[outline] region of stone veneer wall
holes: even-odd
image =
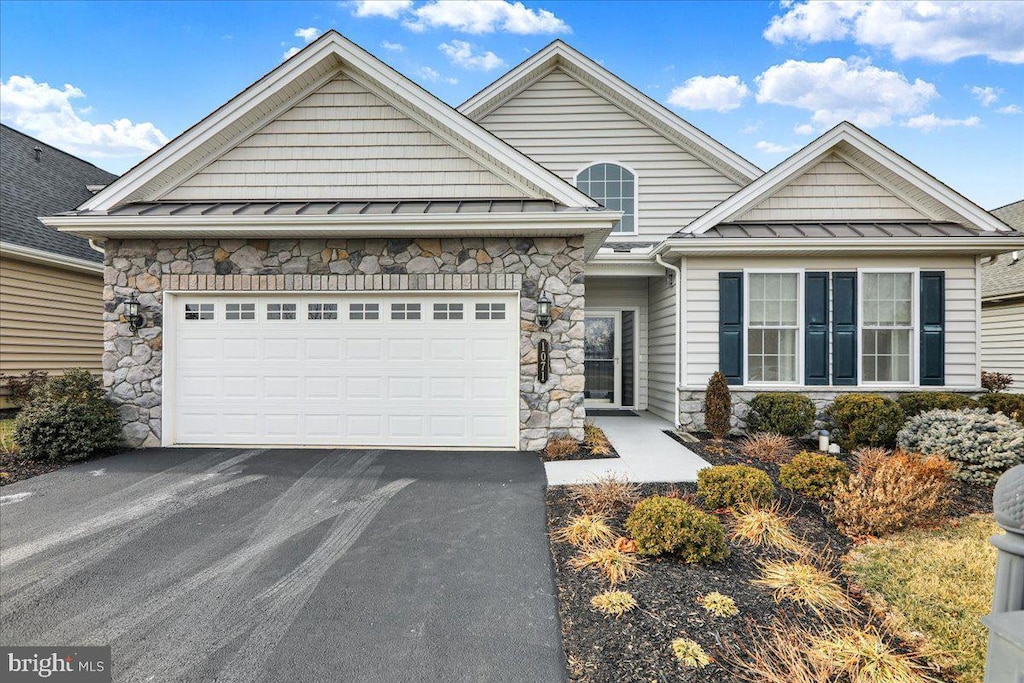
[[[565,434],[582,440],[584,417],[584,260],[583,238],[466,238],[456,239],[317,239],[231,240],[221,239],[107,240],[104,279],[104,384],[123,421],[125,441],[133,447],[161,444],[162,292],[166,290],[231,291],[516,290],[520,291],[520,447],[525,450],[541,450],[552,436]],[[147,323],[135,334],[123,320],[123,300],[136,291]],[[537,341],[548,338],[551,346],[551,371],[549,381],[541,386],[536,380]],[[535,324],[536,300],[543,290],[553,299],[553,323],[544,331]]]
[[[823,412],[839,395],[853,393],[873,393],[895,399],[901,394],[921,390],[909,388],[906,392],[876,391],[862,387],[851,387],[850,390],[839,391],[831,390],[803,390],[797,392],[809,397],[814,404],[817,412],[814,430],[830,429],[831,425],[826,421]],[[680,391],[680,422],[682,430],[690,432],[699,432],[706,431],[704,416],[704,391]],[[733,415],[731,421],[733,434],[744,434],[746,429],[746,417],[749,410],[749,401],[756,395],[765,391],[744,390],[740,387],[730,387],[733,407]],[[974,397],[979,392],[959,390],[944,387],[940,390],[968,394]]]

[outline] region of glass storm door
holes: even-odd
[[[621,320],[619,312],[607,313],[588,313],[585,318],[585,400],[588,405],[610,407],[617,407],[621,405],[621,377],[619,371],[619,366],[621,355]]]

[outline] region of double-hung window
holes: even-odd
[[[908,383],[912,381],[912,354],[914,331],[914,274],[910,272],[863,272],[861,276],[862,290],[861,317],[861,380],[866,383]]]
[[[800,324],[800,274],[793,272],[749,272],[747,279],[747,306],[748,316],[747,339],[747,379],[753,383],[797,383],[800,377],[799,352]]]

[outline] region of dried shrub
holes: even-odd
[[[735,616],[739,614],[739,610],[734,600],[730,597],[715,591],[703,596],[698,599],[698,603],[709,613],[714,616],[722,618],[726,618]]]
[[[752,546],[799,554],[805,553],[807,549],[806,543],[795,535],[789,525],[793,517],[782,512],[780,504],[776,501],[767,507],[749,506],[741,506],[734,514],[731,526],[731,537],[733,541],[745,543]]]
[[[590,514],[604,514],[608,515],[632,507],[641,497],[639,485],[628,481],[623,477],[613,474],[609,474],[596,478],[593,483],[571,485],[568,489],[570,496],[582,510]]]
[[[950,392],[921,392],[902,393],[896,400],[904,411],[905,417],[909,418],[930,410],[939,409],[956,410],[975,407],[976,402],[967,396]]]
[[[1024,458],[1024,426],[1002,414],[990,414],[981,409],[956,411],[936,410],[927,412],[910,419],[899,433],[898,441],[901,448],[929,455],[944,455],[959,466],[954,477],[965,482],[993,485],[1004,471],[1022,462]]]
[[[645,555],[674,554],[687,563],[722,561],[729,553],[722,525],[716,517],[703,512],[685,501],[659,496],[652,496],[638,503],[628,517],[625,526],[636,543],[639,553]]]
[[[760,576],[754,583],[772,589],[776,602],[780,603],[785,599],[809,609],[820,617],[824,616],[825,612],[850,612],[853,608],[850,597],[829,572],[806,557],[794,560],[780,559],[766,559],[758,561]]]
[[[584,425],[584,444],[588,451],[593,455],[611,455],[613,451],[611,444],[607,437],[601,428],[588,421]]]
[[[709,381],[705,395],[705,427],[716,440],[723,440],[730,432],[732,410],[731,395],[726,378],[720,371],[715,371]]]
[[[909,656],[894,649],[894,637],[880,632],[872,626],[860,627],[853,625],[846,625],[828,630],[824,635],[812,636],[812,651],[818,658],[846,675],[850,683],[922,683],[932,679],[926,675],[926,669]]]
[[[749,683],[835,683],[838,677],[838,671],[826,661],[813,655],[809,648],[811,640],[810,634],[804,630],[784,623],[772,624],[751,623],[744,637],[728,641],[723,649],[723,659],[739,680]]]
[[[591,605],[593,609],[605,615],[618,617],[636,607],[637,603],[633,595],[624,591],[606,591],[591,598]]]
[[[1024,394],[994,393],[990,393],[981,395],[977,400],[977,404],[992,413],[1000,412],[1007,416],[1020,422],[1024,422]]]
[[[830,496],[836,484],[846,481],[850,475],[849,467],[836,458],[825,454],[804,451],[798,454],[790,462],[781,466],[779,476],[781,485],[808,498],[820,500]]]
[[[811,399],[799,393],[783,392],[767,392],[754,395],[749,404],[749,412],[746,419],[749,430],[756,432],[771,432],[793,437],[802,437],[808,435],[813,429],[817,411]]]
[[[833,518],[839,530],[850,536],[882,535],[914,526],[925,526],[933,524],[945,516],[954,466],[945,458],[898,451],[887,457],[870,453],[862,458],[857,470],[847,482],[836,485],[833,501]]]
[[[580,450],[580,443],[577,441],[567,436],[563,436],[550,439],[545,447],[543,452],[545,456],[554,459],[559,459],[567,456],[577,454]]]
[[[612,586],[636,576],[640,571],[643,560],[634,554],[623,552],[613,547],[591,547],[583,549],[581,553],[570,560],[569,565],[578,571],[588,568],[596,569]]]
[[[615,537],[615,533],[609,525],[606,516],[583,514],[572,517],[566,525],[552,532],[552,538],[558,542],[566,542],[577,547],[582,547],[609,542]]]
[[[774,494],[774,486],[768,474],[757,468],[744,465],[720,465],[698,471],[697,494],[705,505],[712,509],[725,508],[743,504],[763,505],[771,501]]]
[[[840,396],[824,411],[836,426],[835,441],[847,451],[851,451],[860,446],[894,446],[896,439],[896,435],[903,424],[905,417],[902,409],[897,402],[877,394],[852,393]]]
[[[762,432],[745,438],[741,443],[739,449],[741,454],[748,458],[761,461],[778,463],[787,462],[796,451],[796,445],[793,438],[772,432]]]
[[[618,550],[627,553],[637,553],[638,549],[635,540],[625,537],[617,537],[613,546]]]
[[[683,638],[672,639],[671,645],[673,653],[678,662],[683,666],[689,668],[701,669],[710,664],[711,660],[704,650],[699,644],[692,640]]]
[[[1014,383],[1014,379],[1012,375],[996,372],[990,372],[982,370],[981,375],[981,385],[986,391],[992,393],[1005,391],[1010,385]]]

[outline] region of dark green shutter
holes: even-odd
[[[921,271],[920,276],[920,385],[944,386],[944,355],[945,337],[944,333],[945,319],[944,271]]]
[[[857,385],[857,274],[853,272],[837,272],[832,274],[833,304],[832,349],[832,385]]]
[[[731,386],[743,384],[743,272],[720,272],[719,277],[719,368]]]
[[[824,272],[808,272],[805,276],[805,381],[806,385],[827,385],[829,381],[828,352],[829,310],[829,274]]]

